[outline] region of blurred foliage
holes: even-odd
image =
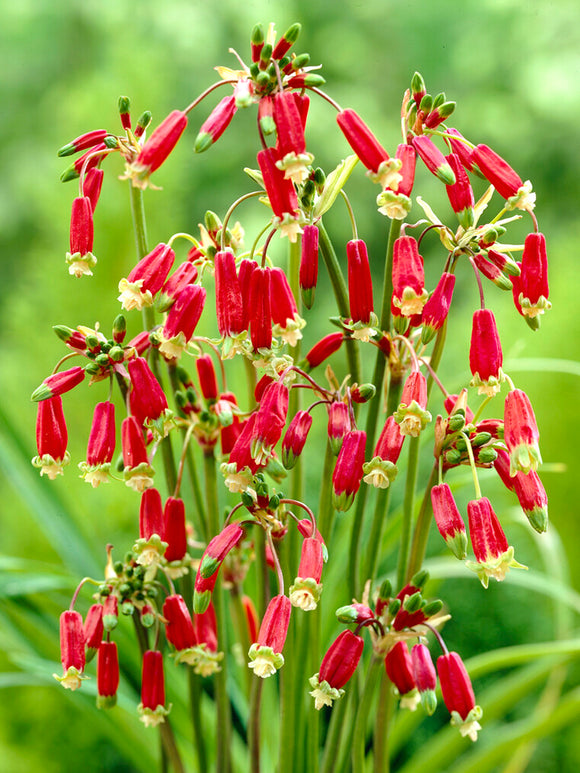
[[[113,486],[91,491],[75,477],[74,466],[54,485],[44,480],[35,495],[30,471],[15,460],[34,456],[34,409],[27,397],[62,354],[61,344],[49,329],[52,324],[102,324],[105,332],[118,311],[112,279],[127,272],[135,256],[126,186],[114,179],[121,170],[116,158],[109,166],[95,224],[95,249],[99,262],[92,281],[71,280],[64,267],[70,206],[76,184],[57,181],[64,165],[55,150],[80,133],[97,127],[118,131],[117,97],[129,94],[135,115],[150,108],[157,123],[172,109],[185,106],[216,77],[212,69],[217,63],[235,67],[230,45],[246,58],[253,24],[275,21],[279,32],[296,20],[304,25],[298,47],[322,65],[328,91],[342,105],[357,109],[389,149],[398,142],[400,99],[415,69],[421,71],[431,92],[443,91],[459,104],[453,121],[469,139],[490,144],[526,178],[531,178],[538,195],[537,215],[548,240],[552,308],[538,333],[532,333],[499,290],[487,292],[501,332],[507,370],[532,399],[541,430],[545,480],[554,530],[561,535],[576,588],[580,579],[577,510],[573,480],[577,462],[580,324],[572,309],[577,308],[578,194],[580,159],[571,132],[580,124],[580,103],[575,97],[580,70],[576,3],[570,0],[549,4],[535,0],[478,0],[394,3],[389,0],[345,1],[341,6],[295,0],[222,0],[221,4],[168,0],[164,3],[26,0],[2,5],[0,111],[0,233],[2,346],[0,352],[1,406],[17,433],[2,433],[2,554],[33,562],[34,573],[50,578],[44,585],[1,596],[0,671],[7,672],[0,712],[0,746],[4,771],[20,773],[41,767],[47,773],[89,772],[139,770],[145,735],[131,715],[136,685],[125,684],[132,753],[110,716],[87,711],[90,699],[63,693],[52,681],[58,614],[86,563],[76,547],[82,545],[92,566],[103,564],[105,543],[129,546],[134,535],[135,500],[129,491]],[[193,113],[187,134],[156,180],[165,190],[146,194],[150,242],[165,240],[172,231],[194,230],[208,208],[223,214],[230,202],[249,187],[241,168],[253,165],[258,145],[250,115],[240,114],[216,147],[196,158],[191,150],[195,132],[215,102],[211,98]],[[472,577],[439,586],[454,615],[445,635],[466,657],[496,646],[549,639],[554,630],[547,598],[530,599],[526,587],[508,582],[483,594]],[[468,382],[469,310],[475,306],[476,289],[465,273],[459,280],[441,376],[451,390]],[[367,239],[377,276],[381,275],[387,223],[374,206],[376,191],[358,169],[348,186],[362,237]],[[319,164],[328,169],[348,152],[327,103],[313,103],[307,140]],[[527,769],[534,772],[578,770],[580,760],[577,733],[567,730],[541,743]],[[507,525],[520,561],[539,568],[548,540],[528,535],[519,514]],[[82,459],[92,411],[74,397],[66,403],[73,461]],[[337,246],[351,238],[340,202],[325,220]],[[506,512],[514,504],[490,476],[482,481]],[[422,169],[422,182],[439,207],[448,207],[437,185]],[[334,311],[321,290],[316,319],[323,320]],[[426,267],[442,253],[425,239]],[[307,345],[317,337],[312,323],[304,335]],[[385,573],[394,567],[387,549],[382,563]],[[458,497],[463,507],[470,495],[459,486]],[[542,567],[555,576],[562,567]],[[330,577],[340,586],[340,571]]]

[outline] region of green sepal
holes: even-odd
[[[197,136],[194,145],[194,151],[197,153],[201,153],[208,149],[213,143],[213,139],[210,133],[206,132],[200,132]]]
[[[423,708],[428,716],[432,716],[435,711],[437,706],[437,699],[436,694],[434,690],[427,690],[420,693],[420,698]]]
[[[211,591],[207,590],[200,593],[194,590],[193,603],[193,610],[195,614],[203,614],[208,608],[212,597]]]
[[[208,579],[219,569],[220,563],[217,559],[206,554],[203,558],[199,567],[199,572],[200,576],[204,579]]]
[[[110,709],[117,705],[117,701],[117,694],[110,696],[97,695],[96,701],[96,705],[98,709]]]

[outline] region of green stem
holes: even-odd
[[[340,744],[343,734],[343,727],[347,711],[352,690],[347,690],[345,696],[333,707],[328,731],[324,746],[324,751],[321,769],[321,773],[331,773],[336,770],[336,761],[338,757]]]
[[[415,527],[410,555],[407,572],[407,579],[421,569],[425,556],[427,543],[432,520],[431,489],[437,484],[438,478],[438,462],[436,461],[432,469],[425,491]]]
[[[379,550],[381,546],[383,530],[389,508],[391,487],[384,489],[379,489],[376,496],[375,507],[371,529],[365,554],[366,559],[364,563],[362,577],[362,587],[368,579],[373,579],[375,574]]]
[[[374,654],[368,668],[364,689],[359,704],[356,717],[352,745],[352,773],[365,773],[366,729],[372,701],[378,679],[380,669],[383,665],[383,659]]]
[[[393,701],[393,694],[390,681],[384,672],[381,678],[381,684],[375,720],[373,749],[374,755],[374,769],[373,773],[389,773],[389,727],[394,708]]]
[[[131,211],[136,241],[136,249],[139,260],[141,259],[148,253],[146,225],[143,190],[130,184],[130,193]]]
[[[411,529],[415,499],[415,492],[418,469],[418,461],[420,437],[410,437],[407,471],[400,542],[399,553],[399,560],[397,570],[397,589],[403,586],[407,572],[408,559],[411,541]]]
[[[321,482],[321,487],[317,523],[318,529],[327,544],[331,541],[333,523],[335,512],[332,502],[332,476],[335,460],[329,441],[327,439],[323,468]]]
[[[261,698],[264,679],[254,676],[252,680],[249,707],[248,734],[248,743],[250,758],[250,767],[251,773],[260,773],[260,720]]]
[[[226,686],[227,660],[224,656],[221,670],[215,674],[215,699],[217,710],[217,729],[216,734],[217,748],[216,773],[229,773],[231,768],[230,751],[230,709]],[[213,536],[217,535],[221,529],[217,489],[216,463],[213,451],[204,454],[204,463],[206,494],[206,508],[208,516],[209,533]],[[218,650],[227,653],[225,617],[223,590],[219,579],[213,593],[213,602],[216,615],[218,638]]]
[[[350,318],[350,311],[347,287],[335,252],[327,232],[323,225],[321,220],[318,225],[319,229],[319,242],[320,250],[330,278],[340,316],[344,318]],[[348,366],[352,383],[360,383],[360,357],[357,342],[348,336],[345,342]]]

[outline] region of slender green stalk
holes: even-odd
[[[421,569],[425,556],[427,543],[431,525],[432,518],[431,489],[437,484],[438,476],[438,462],[436,461],[432,469],[430,477],[425,490],[421,506],[416,523],[413,538],[407,570],[407,579]]]
[[[217,747],[216,773],[229,773],[231,768],[230,751],[230,737],[231,725],[230,708],[226,685],[227,660],[224,656],[221,670],[215,676],[215,698],[217,713],[217,729],[216,733]],[[212,450],[204,454],[204,463],[206,494],[206,503],[209,531],[213,535],[218,534],[221,529],[217,490],[216,461]],[[213,594],[213,602],[216,615],[218,638],[218,650],[227,653],[226,631],[223,592],[219,579]]]
[[[131,211],[136,241],[136,250],[139,259],[143,258],[148,252],[146,223],[145,215],[143,189],[133,186],[130,181],[130,193]]]
[[[403,511],[402,525],[399,549],[399,558],[397,570],[397,588],[401,588],[404,584],[407,571],[408,560],[411,541],[411,529],[415,499],[415,493],[418,468],[418,461],[420,437],[412,437],[410,439]]]
[[[366,549],[361,581],[363,587],[367,579],[373,579],[376,571],[379,550],[381,546],[383,530],[389,508],[391,488],[389,487],[385,489],[379,489],[376,496],[375,507],[371,529]]]
[[[320,250],[332,284],[339,313],[344,318],[350,318],[350,313],[347,287],[335,252],[329,237],[321,221],[319,221],[319,240]],[[360,355],[356,340],[348,337],[345,342],[348,366],[352,383],[360,383]]]
[[[390,766],[389,761],[389,727],[393,712],[394,704],[391,683],[384,671],[381,677],[381,684],[375,720],[373,749],[374,755],[374,764],[373,773],[389,773]]]
[[[317,526],[326,543],[330,543],[335,512],[332,502],[332,476],[335,460],[329,441],[327,439],[321,482],[321,487],[318,512],[317,517]]]
[[[336,769],[336,762],[342,737],[344,723],[352,690],[347,690],[346,694],[338,703],[333,706],[328,732],[324,744],[324,750],[321,769],[321,773],[333,773]]]
[[[379,680],[380,670],[383,666],[383,658],[379,657],[373,653],[371,661],[368,667],[364,689],[359,704],[356,717],[352,745],[352,773],[365,773],[365,762],[366,730],[370,709],[376,686]]]
[[[248,734],[248,743],[250,758],[250,767],[251,773],[260,773],[260,731],[261,699],[264,679],[254,676],[252,680],[249,707]]]

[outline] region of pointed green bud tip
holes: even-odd
[[[439,613],[443,606],[443,601],[437,599],[427,603],[423,607],[423,612],[427,618],[431,617]]]
[[[129,97],[125,96],[120,96],[118,100],[118,110],[121,115],[126,114],[130,112],[130,101]]]
[[[263,67],[267,65],[270,60],[272,53],[272,45],[269,43],[265,43],[261,51],[260,56],[260,62]]]
[[[311,309],[313,305],[314,301],[315,293],[315,288],[314,287],[310,288],[301,288],[301,294],[303,302],[306,308]]]
[[[530,511],[526,511],[526,515],[532,528],[538,533],[541,534],[546,532],[548,527],[548,512],[547,508],[536,508]]]
[[[60,148],[57,152],[58,157],[65,157],[70,155],[75,152],[75,148],[74,143],[69,143],[64,146]]]
[[[75,167],[73,163],[72,165],[62,172],[60,176],[60,181],[65,182],[70,181],[79,178],[80,174]]]
[[[447,185],[452,185],[456,183],[456,178],[454,173],[449,164],[445,163],[438,167],[437,166],[436,175],[441,181]]]
[[[471,228],[474,224],[474,212],[473,207],[467,207],[462,210],[456,213],[458,220],[461,226],[465,229]]]
[[[456,106],[456,102],[452,101],[448,101],[450,102],[445,102],[439,106],[438,110],[439,114],[444,120],[450,116],[454,111]]]
[[[193,610],[195,614],[202,614],[208,609],[211,599],[211,592],[207,590],[200,593],[194,590],[193,603]]]
[[[279,507],[280,501],[281,496],[279,494],[275,494],[270,498],[269,503],[269,508],[273,510],[275,510]]]
[[[297,39],[300,33],[301,29],[301,23],[294,23],[287,29],[283,36],[284,39],[289,42],[294,43]]]
[[[197,136],[194,145],[194,151],[197,153],[201,153],[208,149],[213,143],[213,139],[211,135],[207,132],[200,132]]]
[[[445,92],[440,92],[442,93],[437,94],[433,99],[432,109],[435,109],[440,107],[445,101],[446,97]]]
[[[257,62],[253,62],[249,67],[250,73],[250,75],[252,79],[256,79],[259,73],[259,66]]]
[[[379,598],[384,599],[389,599],[392,594],[392,583],[387,579],[383,581],[380,587],[379,594]]]
[[[533,317],[525,316],[525,320],[527,324],[532,331],[536,331],[540,328],[541,322],[541,317],[539,316]]]
[[[261,24],[256,24],[253,29],[251,35],[251,44],[258,45],[264,42],[264,33],[263,28]]]
[[[405,599],[403,603],[403,609],[410,613],[415,612],[421,609],[423,600],[420,590]]]
[[[350,605],[346,605],[336,610],[336,616],[339,621],[345,623],[352,623],[356,621],[358,616],[358,612]]]
[[[376,392],[376,387],[372,383],[360,384],[356,389],[356,393],[353,389],[353,400],[358,403],[364,403],[370,400],[375,396]]]
[[[452,536],[448,536],[445,541],[448,547],[457,559],[464,560],[467,556],[467,552],[468,540],[466,532],[462,531],[458,531]]]
[[[429,94],[425,94],[422,98],[419,106],[419,110],[427,114],[432,110],[433,104],[433,97]]]
[[[148,111],[144,111],[137,121],[137,125],[145,130],[151,122],[152,118],[152,112],[147,110]]]
[[[112,135],[107,135],[104,139],[103,141],[107,148],[112,149],[116,149],[118,146],[118,138]]]
[[[352,505],[354,501],[354,494],[344,491],[339,494],[333,493],[333,504],[336,510],[340,512],[345,512],[349,510]]]
[[[221,221],[215,212],[209,210],[205,212],[204,221],[206,227],[209,232],[216,232],[220,229],[222,225]]]
[[[390,602],[388,606],[388,611],[390,616],[393,617],[397,614],[401,607],[401,599],[393,598]]]
[[[416,587],[423,588],[427,582],[429,578],[429,574],[428,570],[422,569],[413,575],[410,582]]]
[[[56,325],[52,328],[56,334],[60,339],[66,343],[71,337],[74,332],[70,327],[63,325]]]
[[[459,413],[455,413],[449,417],[448,422],[448,427],[452,432],[456,432],[462,430],[465,425],[465,417]]]
[[[497,458],[498,454],[496,450],[492,447],[487,447],[480,450],[477,457],[477,461],[481,464],[490,464],[494,462]]]
[[[31,401],[36,402],[40,402],[52,397],[52,393],[49,387],[43,382],[42,384],[37,387],[34,391],[31,396]]]
[[[325,78],[315,73],[308,73],[304,79],[304,85],[307,87],[319,87],[325,84],[326,82]]]
[[[306,52],[295,57],[292,63],[292,67],[294,70],[298,70],[308,65],[310,60],[310,55]]]
[[[435,712],[437,705],[437,701],[436,694],[434,690],[426,690],[420,694],[422,706],[427,715],[430,716]]]
[[[269,115],[267,115],[260,118],[260,127],[264,135],[268,136],[276,131],[276,126],[273,117]]]
[[[422,76],[419,72],[415,72],[412,78],[411,83],[411,90],[413,94],[418,94],[424,92],[426,89],[425,82]]]

